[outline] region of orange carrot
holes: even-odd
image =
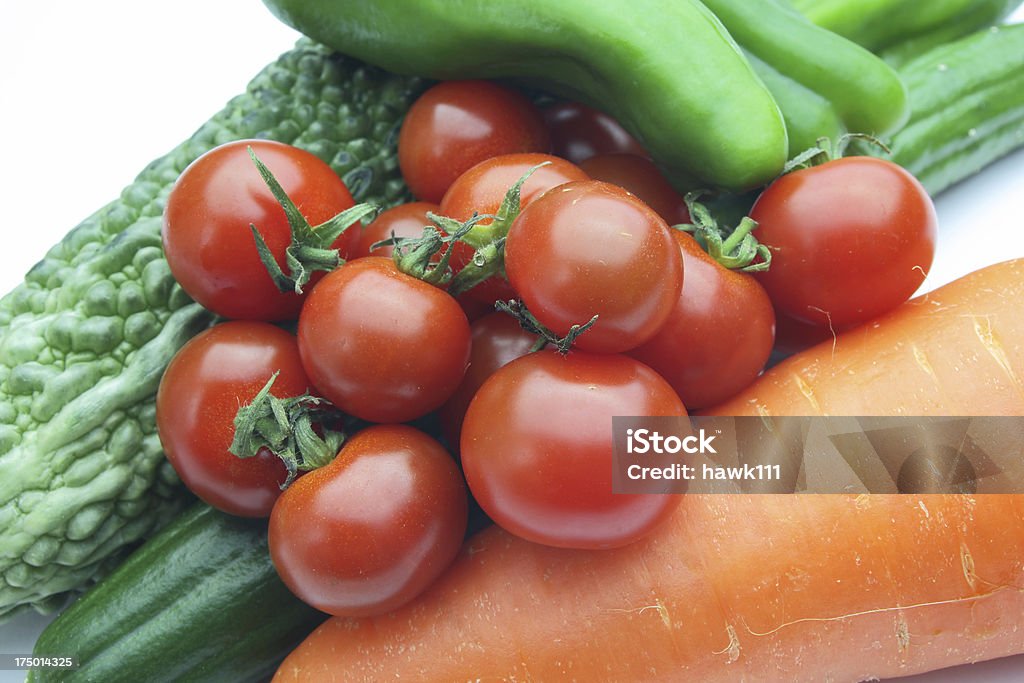
[[[877,320],[827,340],[778,364],[738,395],[704,413],[722,415],[1024,415],[1024,258],[992,265],[910,301]]]
[[[450,571],[418,600],[393,614],[366,620],[330,619],[283,662],[275,681],[481,680],[594,681],[851,681],[908,674],[1024,652],[1024,496],[892,495],[687,495],[676,514],[649,537],[621,549],[597,552],[561,550],[529,544],[492,527],[471,539]],[[776,414],[1024,414],[1024,260],[991,267],[909,303],[885,318],[786,361],[720,410]]]
[[[414,604],[388,616],[359,621],[332,618],[307,638],[280,666],[275,681],[562,681],[854,681],[912,673],[1024,651],[1024,496],[788,496],[688,495],[678,513],[650,537],[626,548],[599,552],[561,550],[530,544],[492,527],[473,538],[450,571]]]

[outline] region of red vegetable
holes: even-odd
[[[306,603],[330,614],[348,616],[379,614],[400,606],[416,596],[445,570],[459,551],[467,525],[467,500],[465,486],[455,462],[439,443],[420,431],[404,425],[381,425],[368,428],[349,439],[333,462],[298,479],[281,495],[270,516],[269,541],[271,557],[284,583]]]
[[[426,202],[412,202],[396,206],[383,212],[362,230],[358,241],[352,253],[352,259],[371,255],[388,257],[393,254],[394,249],[393,245],[384,245],[371,250],[373,244],[395,237],[415,238],[422,235],[424,227],[434,225],[427,217],[427,212],[438,213],[440,206]]]
[[[846,157],[784,175],[773,183],[758,198],[749,215],[760,224],[753,235],[772,252],[771,268],[757,275],[778,310],[794,318],[836,330],[858,324],[892,309],[910,297],[923,281],[932,264],[938,223],[932,201],[920,183],[909,172],[890,162],[872,157]]]
[[[309,152],[270,140],[245,140],[226,143],[204,154],[185,169],[169,194],[164,215],[163,246],[174,277],[191,297],[207,308],[227,318],[272,321],[295,319],[304,299],[291,291],[280,291],[260,259],[250,225],[256,226],[278,265],[288,272],[284,254],[291,241],[291,231],[283,208],[271,192],[248,153],[250,146],[312,226],[319,225],[355,204],[345,184],[328,165]],[[359,226],[355,224],[330,245],[345,259],[358,237]],[[323,273],[315,273],[304,291],[308,291]]]
[[[460,451],[467,482],[480,507],[497,523],[517,536],[548,545],[578,548],[611,548],[632,542],[660,524],[678,504],[679,496],[667,494],[612,494],[612,417],[624,415],[685,415],[683,404],[662,378],[642,364],[624,356],[571,352],[566,358],[550,350],[524,356],[506,364],[485,381],[470,404],[463,425]]]
[[[494,156],[525,152],[548,152],[549,137],[539,110],[521,93],[489,81],[442,81],[425,92],[409,109],[402,124],[398,144],[399,163],[403,176],[414,195],[420,200],[438,203],[451,184],[463,173],[476,164]]]
[[[617,153],[595,156],[580,162],[580,167],[593,179],[608,182],[622,187],[635,195],[654,210],[670,225],[690,223],[690,215],[683,196],[678,193],[648,157],[635,154]]]
[[[492,312],[471,323],[472,341],[470,359],[464,378],[455,393],[438,411],[444,436],[452,447],[457,449],[463,420],[471,400],[485,380],[501,367],[529,352],[537,341],[537,336],[526,332],[515,318],[503,313]]]
[[[526,172],[542,163],[546,164],[536,169],[523,185],[520,192],[520,208],[524,209],[532,202],[550,189],[571,181],[589,179],[583,171],[569,162],[546,154],[514,154],[495,157],[482,162],[470,169],[456,180],[441,201],[440,213],[458,221],[466,221],[475,214],[496,216],[508,191]],[[496,300],[508,300],[516,296],[505,278],[491,277],[467,292],[466,296],[492,306]],[[473,259],[474,249],[462,241],[454,245],[452,255],[452,267],[458,271]],[[476,224],[482,228],[491,225],[492,219],[485,219]],[[504,235],[515,216],[509,216],[502,230]]]
[[[629,352],[631,356],[647,364],[662,375],[674,388],[689,410],[704,408],[724,400],[745,388],[756,379],[768,360],[773,346],[775,316],[766,292],[751,275],[727,269],[710,257],[688,233],[673,231],[682,254],[685,276],[684,285],[667,321],[649,341]]]
[[[609,354],[629,350],[650,339],[670,315],[683,283],[683,267],[679,249],[668,226],[651,208],[621,188],[601,181],[580,181],[549,191],[526,207],[510,228],[505,247],[505,266],[509,281],[532,314],[544,325],[561,337],[574,325],[586,323],[597,314],[597,322],[575,341],[578,349]]]
[[[322,279],[309,296],[298,320],[298,344],[303,364],[317,389],[343,412],[374,422],[404,422],[424,415],[445,403],[461,382],[468,360],[470,348],[469,322],[458,303],[443,290],[399,271],[391,259],[371,256],[349,262]]]
[[[562,102],[546,107],[543,111],[544,120],[550,133],[553,154],[564,158],[577,164],[596,155],[623,153],[638,155],[646,155],[646,151],[615,119],[600,111],[576,102]]]
[[[288,472],[280,459],[264,450],[254,457],[242,459],[228,452],[234,436],[234,419],[239,407],[250,402],[276,371],[280,373],[271,393],[279,397],[302,396],[311,386],[302,366],[294,336],[276,326],[260,322],[233,321],[220,324],[195,336],[173,358],[162,378],[157,396],[157,424],[162,444],[169,460],[187,487],[207,503],[227,513],[262,518],[269,515]]]

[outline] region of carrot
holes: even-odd
[[[1024,415],[1024,258],[986,267],[907,303],[877,320],[827,340],[778,364],[743,392],[724,403],[703,412],[720,415]]]
[[[493,527],[475,536],[446,576],[418,601],[391,615],[360,621],[332,618],[310,635],[280,666],[274,681],[501,681],[850,681],[912,673],[1024,651],[1024,496],[792,496],[688,495],[678,513],[650,537],[626,548],[599,552],[568,551],[529,544]]]
[[[1024,652],[1024,496],[1010,495],[690,495],[672,518],[650,536],[626,548],[592,553],[532,545],[491,527],[470,540],[451,569],[417,601],[389,615],[363,620],[329,619],[280,665],[275,681],[477,680],[600,681],[851,681],[908,674]],[[1024,415],[1024,259],[993,266],[908,303],[890,315],[786,361],[716,412],[784,414],[947,414]]]

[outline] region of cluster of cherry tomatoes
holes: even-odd
[[[331,614],[360,615],[384,612],[410,599],[436,578],[455,557],[467,528],[468,492],[494,522],[531,541],[577,549],[627,545],[669,517],[678,496],[612,494],[612,416],[684,414],[716,405],[749,385],[763,369],[775,344],[776,314],[811,335],[861,323],[910,297],[930,267],[935,235],[934,211],[926,194],[909,174],[886,162],[854,156],[784,175],[758,198],[751,211],[763,248],[738,266],[728,259],[742,236],[710,221],[703,207],[671,188],[637,142],[609,118],[580,104],[560,103],[541,109],[517,91],[490,82],[464,81],[434,85],[409,110],[399,136],[399,163],[415,201],[388,210],[364,227],[357,218],[367,215],[328,166],[308,152],[266,140],[237,141],[212,150],[186,169],[167,200],[163,237],[167,259],[178,282],[198,302],[226,319],[187,343],[166,370],[158,395],[158,427],[167,455],[185,483],[205,501],[232,514],[270,517],[270,554],[285,583],[308,603]],[[432,416],[441,426],[434,436],[419,427]],[[338,453],[323,453],[353,426]]]

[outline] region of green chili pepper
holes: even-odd
[[[999,21],[1007,16],[1021,4],[1020,0],[791,0],[793,6],[816,24],[835,32],[875,52],[881,51],[908,40],[914,40],[919,47],[947,42]]]
[[[264,0],[271,10],[287,23],[332,48],[394,72],[437,78],[512,78],[597,107],[614,116],[643,143],[678,188],[708,187],[741,190],[764,184],[779,174],[788,154],[787,133],[779,107],[719,20],[698,0],[622,0],[594,2],[587,0],[510,0],[500,3],[470,0]]]
[[[786,77],[817,93],[831,103],[839,118],[850,132],[881,136],[897,131],[910,116],[906,89],[896,72],[883,61],[860,46],[814,24],[780,0],[703,0],[705,5],[716,14],[739,44],[751,54]],[[777,93],[777,99],[785,112],[786,106],[782,96]],[[771,89],[771,80],[765,79]]]

